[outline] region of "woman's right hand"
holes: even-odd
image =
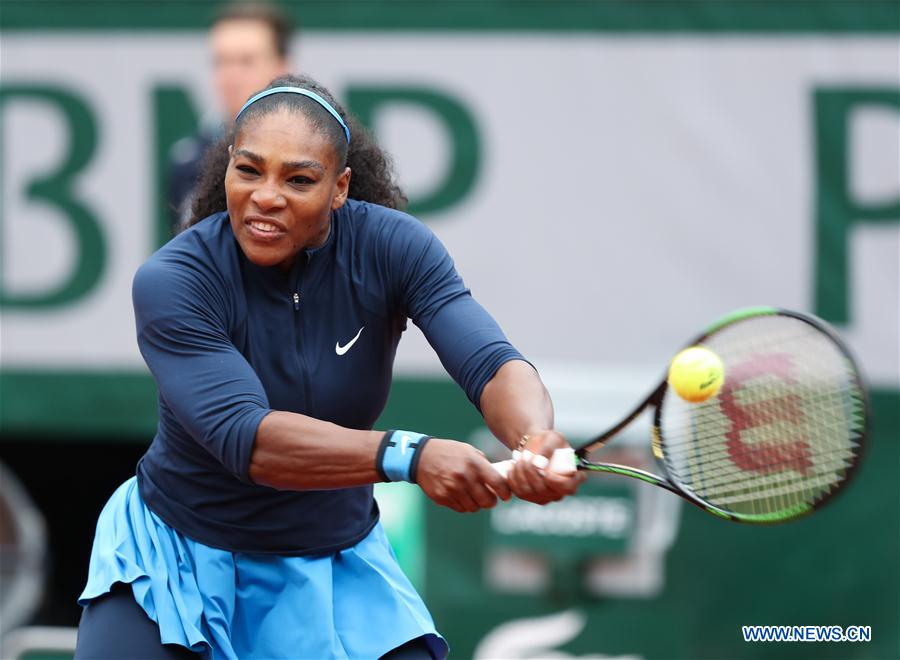
[[[433,438],[423,447],[416,474],[416,481],[429,498],[439,505],[446,506],[458,512],[474,512],[496,506],[498,496],[505,501],[509,500],[512,494],[505,478],[496,471],[481,451],[465,443],[451,440]]]

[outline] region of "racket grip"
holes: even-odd
[[[573,474],[576,470],[575,457],[574,450],[570,448],[556,449],[549,460],[545,457],[541,455],[534,456],[529,451],[527,455],[517,451],[513,452],[513,459],[492,463],[492,467],[503,477],[507,477],[512,465],[518,460],[531,460],[535,466],[541,469],[548,469],[559,474]]]
[[[493,462],[491,465],[503,478],[507,478],[510,470],[514,462],[512,459],[510,459],[497,462]]]
[[[549,469],[556,473],[564,475],[572,474],[577,471],[576,458],[574,449],[570,448],[564,448],[555,450],[550,460]]]

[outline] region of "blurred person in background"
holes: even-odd
[[[212,80],[220,112],[224,113],[225,121],[218,112],[205,117],[197,135],[180,140],[173,147],[169,155],[168,206],[171,215],[172,231],[176,234],[188,216],[203,154],[230,126],[231,121],[243,104],[252,94],[289,70],[289,50],[293,27],[286,15],[275,5],[258,2],[228,4],[216,17],[209,31],[209,43],[212,62]]]

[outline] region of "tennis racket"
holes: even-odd
[[[533,457],[539,467],[565,473],[578,469],[629,476],[669,490],[710,513],[728,520],[758,524],[782,523],[810,514],[843,490],[859,463],[868,425],[868,399],[855,361],[837,333],[821,319],[800,313],[768,307],[739,310],[715,322],[690,344],[711,349],[722,359],[725,377],[719,393],[700,403],[688,403],[670,389],[665,379],[621,422],[574,450],[558,450],[549,461],[543,456]],[[608,443],[647,409],[652,414],[651,447],[660,474],[618,464],[589,461],[588,455]],[[513,460],[493,464],[504,475]]]

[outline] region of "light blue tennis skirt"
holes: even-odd
[[[228,552],[198,543],[175,531],[144,505],[134,476],[117,489],[99,516],[91,557],[87,585],[78,601],[81,605],[108,592],[116,581],[132,585],[134,596],[149,617],[159,625],[162,643],[180,644],[209,658],[283,658],[306,659],[345,658],[377,658],[409,640],[425,635],[433,654],[440,659],[449,652],[445,640],[438,634],[425,605],[399,567],[380,524],[357,545],[329,555],[302,557]]]

